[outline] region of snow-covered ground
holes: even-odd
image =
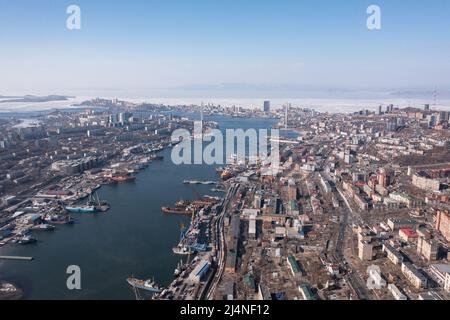
[[[440,100],[435,107],[431,101],[423,99],[382,98],[372,99],[320,99],[316,98],[292,99],[273,99],[267,98],[270,102],[273,109],[280,108],[286,103],[290,103],[294,106],[313,108],[321,112],[327,112],[334,113],[341,112],[348,113],[366,109],[375,111],[381,104],[384,108],[390,104],[403,108],[408,106],[421,108],[426,104],[432,104],[432,109],[439,110],[446,110],[450,111],[450,100]],[[262,108],[263,102],[265,98],[257,99],[239,98],[235,99],[231,98],[158,98],[151,97],[147,98],[138,98],[128,97],[122,94],[121,96],[101,96],[102,98],[111,99],[118,98],[122,100],[138,103],[145,102],[150,103],[172,105],[196,104],[199,105],[203,102],[204,104],[212,103],[216,105],[229,106],[235,105],[239,107],[252,108]],[[64,109],[73,108],[73,105],[93,98],[96,96],[88,97],[78,97],[64,101],[58,102],[28,103],[0,103],[0,112],[23,112],[42,111],[56,109]]]

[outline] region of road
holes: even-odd
[[[239,189],[240,184],[235,184],[230,187],[224,199],[223,206],[222,210],[216,221],[215,226],[215,240],[216,256],[217,267],[213,270],[214,274],[210,277],[210,281],[206,285],[206,300],[212,300],[222,277],[225,269],[226,255],[226,245],[224,225],[224,220],[227,212],[232,200],[236,194]]]
[[[367,300],[370,296],[368,292],[365,284],[363,280],[358,276],[354,270],[349,269],[350,267],[345,257],[344,250],[345,239],[348,226],[349,226],[349,216],[351,215],[353,219],[351,208],[342,193],[338,191],[338,194],[342,199],[347,206],[341,208],[341,218],[339,228],[339,233],[335,248],[335,257],[340,265],[346,270],[350,271],[345,277],[346,281],[348,282],[355,292],[359,299],[363,300]]]

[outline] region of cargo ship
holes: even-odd
[[[32,228],[33,231],[53,231],[55,230],[55,226],[48,224],[43,223],[38,225],[37,225],[33,227]]]
[[[131,175],[117,175],[119,176],[115,176],[111,177],[111,181],[118,183],[127,182],[132,182],[136,180],[136,177]]]
[[[97,193],[89,195],[89,199],[86,205],[74,206],[72,206],[66,207],[66,211],[70,213],[92,213],[105,212],[109,210],[110,208],[109,204],[105,201],[100,201],[100,200]]]
[[[147,281],[137,279],[132,277],[127,279],[128,284],[134,288],[152,292],[153,293],[161,293],[163,289],[162,287],[157,284],[152,280],[145,280]]]
[[[164,214],[168,214],[187,215],[192,215],[194,214],[194,210],[192,209],[191,209],[180,207],[175,208],[164,207],[163,206],[162,211]]]
[[[62,216],[56,215],[46,216],[45,220],[51,223],[51,224],[62,225],[73,224],[75,221],[69,216]]]
[[[70,213],[96,213],[100,211],[94,206],[84,205],[82,206],[80,206],[66,207],[66,211],[67,211]]]

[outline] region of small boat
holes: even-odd
[[[16,243],[22,245],[32,244],[37,242],[37,240],[36,239],[31,237],[32,236],[24,236],[20,238],[19,238]]]
[[[145,280],[147,281],[137,279],[132,277],[127,279],[128,284],[134,288],[140,289],[154,293],[158,293],[162,292],[163,288],[157,284],[152,280]]]
[[[55,226],[48,224],[43,223],[33,227],[32,230],[35,231],[53,231],[55,230]]]
[[[175,247],[172,249],[174,254],[181,255],[190,255],[194,253],[196,253],[191,250],[192,249],[185,246],[180,245],[176,247]]]
[[[177,266],[175,270],[174,271],[174,278],[176,278],[180,276],[186,268],[186,265],[182,262],[184,261],[180,261]]]
[[[182,207],[180,208],[185,208],[191,204],[190,202],[182,200],[180,200],[176,203],[176,207],[178,208]]]
[[[69,216],[62,216],[56,215],[52,215],[48,217],[45,220],[53,224],[60,225],[74,224],[74,220]]]

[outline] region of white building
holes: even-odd
[[[407,298],[398,288],[398,287],[393,284],[389,284],[388,287],[388,289],[395,299],[395,300],[399,300],[399,301],[403,300],[407,300]]]

